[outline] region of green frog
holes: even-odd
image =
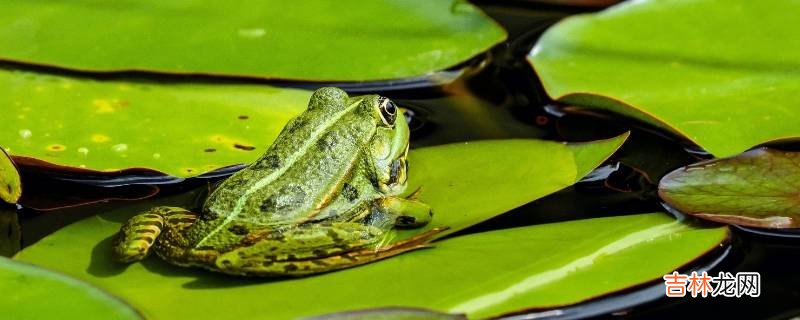
[[[126,263],[142,260],[152,250],[162,259],[175,265],[200,267],[229,274],[272,277],[309,275],[355,266],[427,246],[433,236],[445,229],[435,228],[406,240],[387,245],[382,244],[393,227],[415,228],[426,225],[432,218],[431,207],[416,199],[416,191],[410,197],[400,197],[406,187],[409,129],[402,112],[390,99],[375,95],[350,97],[341,89],[329,87],[315,91],[306,110],[288,122],[274,142],[259,159],[222,182],[206,199],[199,214],[177,207],[157,207],[133,217],[124,224],[114,240],[113,251],[115,260]]]

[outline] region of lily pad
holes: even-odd
[[[0,10],[0,58],[9,60],[81,70],[106,72],[115,71],[142,70],[186,74],[202,74],[326,81],[360,81],[416,77],[447,68],[469,59],[505,39],[505,31],[467,1],[392,0],[370,1],[342,1],[310,0],[299,2],[276,0],[250,1],[246,4],[220,1],[129,1],[110,4],[93,1],[74,1],[53,3],[22,1],[3,1]]]
[[[420,190],[419,199],[433,207],[435,219],[422,230],[445,226],[450,228],[438,237],[460,230],[574,184],[599,165],[626,141],[628,133],[615,138],[588,143],[567,144],[548,141],[526,139],[514,140],[493,140],[466,142],[411,150],[409,157],[409,173],[408,190]],[[404,230],[399,232],[401,239],[416,234],[421,230]]]
[[[680,168],[665,176],[661,181],[659,187],[659,195],[668,203],[682,212],[710,220],[727,223],[766,228],[799,228],[800,222],[800,153],[763,148],[759,148],[733,157],[706,161]]]
[[[135,306],[149,319],[200,318],[231,319],[290,319],[347,310],[393,306],[425,308],[450,313],[465,313],[471,318],[485,318],[529,308],[546,308],[572,304],[657,279],[718,246],[727,236],[727,228],[701,229],[676,222],[666,214],[640,215],[584,220],[503,230],[457,237],[436,242],[435,248],[413,252],[361,267],[306,278],[271,281],[244,279],[174,267],[153,258],[125,269],[110,262],[110,236],[120,225],[100,217],[92,217],[67,227],[22,251],[17,258],[61,271],[99,286],[122,297]],[[252,297],[258,297],[259,303],[252,303]]]
[[[149,318],[213,317],[223,319],[258,318],[294,318],[347,310],[391,306],[421,307],[460,314],[459,305],[491,290],[480,289],[487,285],[497,288],[503,285],[511,286],[523,279],[544,271],[535,266],[552,269],[565,264],[569,270],[584,268],[584,262],[569,264],[568,260],[602,248],[602,237],[614,244],[592,258],[598,261],[617,261],[606,256],[632,243],[646,246],[630,252],[648,252],[655,257],[645,260],[666,261],[657,272],[662,275],[716,245],[725,235],[724,228],[713,231],[696,230],[658,214],[588,223],[572,233],[569,223],[548,233],[550,227],[531,227],[455,238],[438,242],[435,248],[410,253],[361,267],[300,279],[266,281],[262,279],[235,278],[200,270],[172,266],[156,258],[125,266],[113,263],[111,259],[111,237],[128,217],[150,207],[160,205],[190,206],[193,196],[142,203],[88,218],[66,227],[22,251],[16,258],[57,269],[116,293],[132,303]],[[530,201],[572,183],[587,172],[578,169],[598,165],[621,144],[624,136],[590,144],[566,145],[561,143],[525,140],[471,142],[412,150],[409,177],[425,176],[417,181],[425,187],[422,194],[436,212],[432,224],[450,226],[457,230]],[[548,304],[570,303],[600,294],[608,288],[595,291],[576,290],[565,297],[545,294],[541,297],[561,297],[541,302]],[[520,301],[512,303],[487,304],[479,310],[462,310],[474,314],[496,314],[523,307]],[[652,273],[642,278],[639,270],[620,276],[625,286],[655,278]],[[571,241],[580,241],[569,254],[563,245]],[[683,240],[669,253],[661,246]],[[540,263],[552,254],[564,254],[547,264]],[[252,304],[246,297],[259,296],[259,304]],[[607,270],[625,270],[624,266],[613,265]],[[639,257],[619,260],[632,264]],[[523,265],[533,269],[508,268]],[[510,194],[519,194],[530,198],[514,197]],[[306,303],[311,296],[315,304]],[[550,289],[568,288],[556,285]]]
[[[145,168],[178,177],[189,177],[230,165],[254,161],[277,135],[290,118],[305,109],[310,95],[309,91],[249,85],[166,84],[160,83],[108,81],[96,81],[0,69],[0,112],[10,119],[3,127],[4,135],[0,142],[19,165],[50,166],[67,166],[72,168],[110,172],[130,168]]]
[[[4,318],[13,319],[141,319],[138,313],[119,300],[87,284],[72,278],[28,264],[0,257],[0,291],[4,293],[0,303]]]
[[[16,203],[21,196],[22,192],[21,178],[14,163],[4,149],[0,147],[0,199],[9,203]]]
[[[799,136],[800,111],[795,107],[794,97],[800,89],[800,74],[796,63],[800,60],[800,45],[796,31],[800,24],[796,16],[800,9],[800,3],[793,1],[644,0],[624,3],[596,14],[578,15],[565,19],[547,31],[541,38],[529,57],[548,94],[559,101],[586,107],[606,109],[650,122],[684,136],[718,157],[731,156],[768,141]]]

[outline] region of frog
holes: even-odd
[[[324,87],[314,91],[306,109],[287,123],[273,142],[258,159],[219,183],[195,211],[179,207],[161,206],[152,208],[130,218],[120,228],[113,240],[113,259],[121,263],[131,263],[145,259],[153,252],[164,261],[182,267],[197,267],[232,275],[268,277],[296,277],[328,272],[373,262],[417,249],[430,247],[432,240],[447,228],[423,228],[434,218],[431,207],[418,199],[420,188],[406,196],[410,131],[403,112],[392,100],[375,94],[350,97],[345,91],[334,87]],[[393,230],[402,228],[426,230],[404,240],[386,243]]]

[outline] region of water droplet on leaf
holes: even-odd
[[[247,38],[259,38],[265,35],[266,31],[262,28],[244,28],[238,30],[238,34],[240,37]]]
[[[114,152],[123,152],[127,151],[128,147],[128,145],[126,144],[117,144],[111,147]]]
[[[19,135],[24,139],[30,138],[32,135],[32,131],[28,129],[23,129],[19,130]]]

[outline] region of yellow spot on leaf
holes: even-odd
[[[107,136],[102,134],[94,134],[91,136],[91,140],[96,143],[102,143],[106,142],[110,140],[110,137]]]
[[[66,150],[66,146],[59,144],[52,144],[50,145],[49,145],[45,148],[49,151],[62,151]]]
[[[253,148],[251,143],[245,141],[239,140],[222,135],[219,134],[210,136],[209,140],[215,143],[224,145],[230,149],[235,150],[252,150]]]
[[[122,91],[126,91],[130,90],[130,86],[126,84],[120,84],[118,87],[118,89]]]
[[[113,106],[111,101],[104,99],[96,99],[92,101],[92,104],[95,108],[95,112],[98,113],[112,113],[115,111],[114,106]]]
[[[209,140],[215,143],[227,143],[232,141],[234,140],[230,138],[222,135],[212,135]]]

